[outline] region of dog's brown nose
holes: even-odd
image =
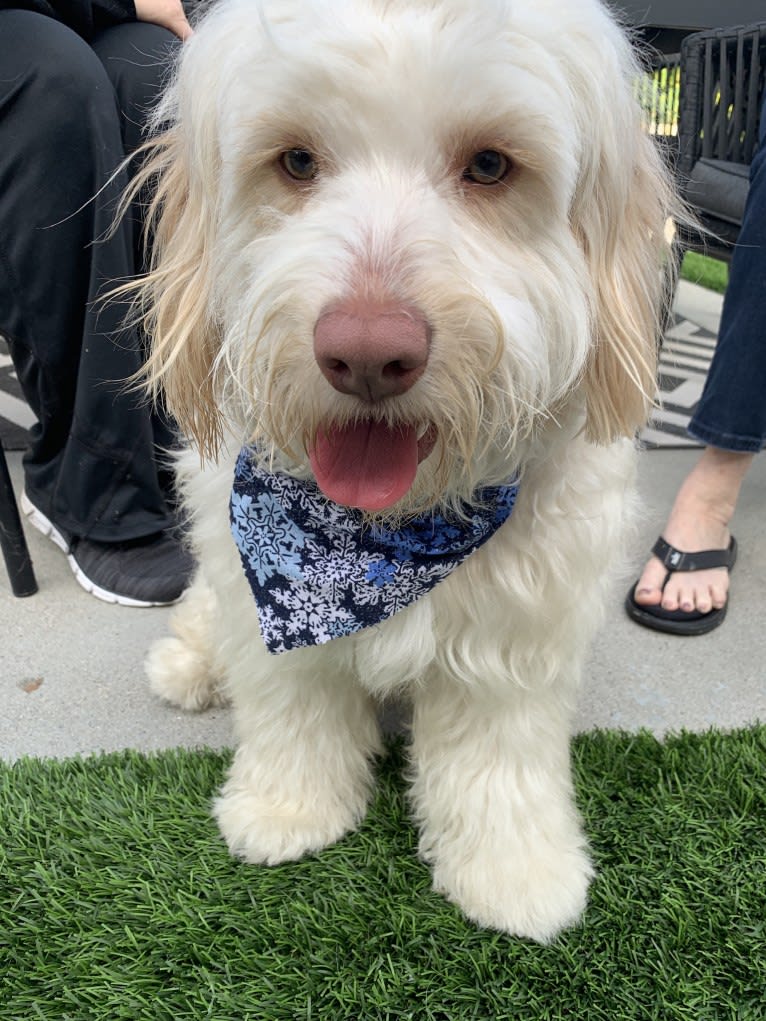
[[[428,360],[431,330],[424,316],[414,307],[401,304],[374,305],[355,302],[334,306],[320,316],[315,326],[314,339],[315,358],[325,378],[341,393],[357,396],[366,402],[374,402],[386,397],[399,395],[410,389],[423,373]]]

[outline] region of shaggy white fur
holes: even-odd
[[[653,146],[641,131],[632,93],[637,67],[624,34],[596,0],[230,0],[219,0],[198,25],[160,110],[146,176],[156,182],[154,266],[139,298],[154,344],[147,374],[191,439],[178,469],[200,561],[199,577],[175,613],[175,635],[153,648],[147,665],[155,692],[188,709],[200,709],[226,694],[234,705],[239,750],[214,812],[231,851],[250,862],[277,863],[321,848],[357,826],[365,811],[380,743],[375,701],[403,691],[412,701],[412,804],[436,887],[479,924],[546,942],[581,916],[592,871],[572,792],[568,745],[571,712],[584,657],[600,616],[607,574],[620,550],[634,471],[633,431],[644,420],[654,383],[654,348],[662,289],[663,224],[673,201]],[[373,519],[392,524],[425,510],[448,511],[483,486],[520,474],[520,494],[512,516],[492,539],[425,597],[375,629],[273,657],[261,641],[256,608],[229,531],[228,508],[234,457],[242,441],[256,441],[277,469],[309,477],[321,437],[362,427],[375,436],[417,436],[417,470],[391,503],[361,495],[358,504]]]

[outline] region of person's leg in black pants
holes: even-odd
[[[22,388],[39,421],[24,461],[27,508],[33,521],[66,545],[79,580],[100,595],[149,604],[173,601],[183,590],[191,565],[178,540],[168,532],[175,522],[165,499],[158,446],[171,443],[170,433],[139,393],[124,385],[144,363],[143,341],[137,330],[122,327],[125,305],[100,301],[109,289],[137,272],[138,225],[128,216],[110,236],[117,200],[128,179],[126,172],[115,173],[125,155],[139,144],[148,106],[155,100],[167,71],[170,49],[178,43],[168,31],[153,25],[134,23],[106,30],[91,47],[59,22],[25,11],[0,11],[0,331],[7,336]]]

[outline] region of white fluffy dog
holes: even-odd
[[[572,790],[568,743],[573,702],[588,643],[599,621],[606,574],[621,548],[634,469],[634,431],[645,419],[653,388],[664,226],[671,193],[632,96],[638,69],[625,36],[598,0],[219,0],[200,21],[160,110],[145,177],[154,184],[154,266],[140,287],[141,308],[153,343],[147,374],[191,441],[179,470],[200,563],[198,578],[174,614],[174,632],[151,650],[148,667],[154,691],[185,708],[199,709],[225,696],[233,701],[239,745],[214,815],[232,852],[249,862],[273,864],[321,849],[358,825],[365,811],[381,746],[375,704],[396,692],[412,700],[411,801],[435,886],[477,923],[544,942],[579,918],[592,872]]]

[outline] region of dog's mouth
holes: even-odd
[[[436,442],[436,429],[431,425],[419,429],[413,425],[392,425],[370,419],[342,425],[334,425],[317,433],[315,444],[309,451],[310,462],[318,485],[324,494],[336,503],[370,512],[378,512],[391,507],[409,491],[413,484],[419,464],[429,456]]]

